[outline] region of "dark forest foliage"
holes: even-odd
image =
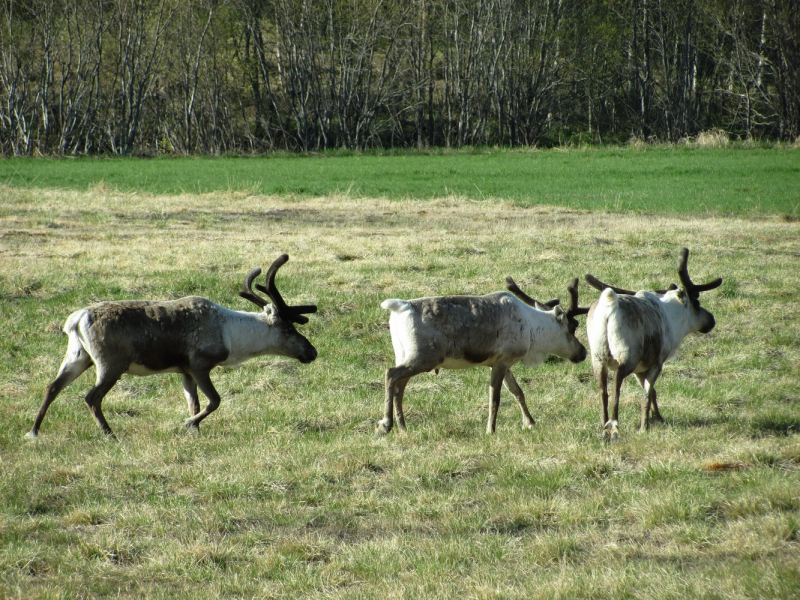
[[[116,153],[217,153],[471,145],[549,146],[567,143],[616,143],[634,139],[673,142],[714,129],[738,139],[794,141],[800,132],[800,13],[794,0],[341,0],[0,0],[0,155]]]

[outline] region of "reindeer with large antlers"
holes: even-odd
[[[101,409],[102,400],[123,374],[148,375],[163,373],[180,373],[191,417],[184,422],[187,428],[198,429],[200,422],[219,407],[220,397],[210,379],[210,371],[217,366],[234,367],[249,359],[266,354],[283,355],[309,364],[317,357],[317,350],[294,328],[294,323],[304,324],[309,320],[304,314],[316,312],[316,306],[287,306],[274,283],[276,271],[289,259],[285,253],[273,262],[266,275],[267,286],[255,285],[271,300],[271,304],[252,290],[252,283],[262,273],[259,266],[250,271],[239,294],[263,310],[259,313],[230,310],[202,297],[193,296],[171,301],[123,301],[99,303],[74,312],[67,319],[63,330],[69,337],[67,351],[56,379],[49,385],[28,437],[36,437],[49,406],[60,392],[93,364],[96,368],[96,382],[84,399],[103,432],[114,437]],[[197,392],[198,387],[209,400],[207,407],[201,411]]]
[[[603,433],[606,442],[617,442],[619,437],[618,411],[620,391],[623,380],[632,373],[636,376],[645,393],[640,403],[640,432],[648,429],[651,420],[663,421],[657,405],[655,383],[661,373],[664,363],[675,355],[685,337],[692,332],[708,333],[715,327],[715,320],[712,314],[700,306],[699,293],[720,287],[722,278],[700,285],[694,284],[688,274],[687,266],[689,251],[683,247],[679,256],[678,273],[682,288],[673,284],[665,290],[635,292],[605,284],[591,275],[586,275],[586,282],[602,292],[599,299],[590,308],[587,320],[587,331],[591,360],[600,391]],[[608,408],[608,368],[613,370],[613,397],[610,419]]]
[[[443,369],[460,369],[486,365],[491,368],[489,417],[486,432],[494,434],[502,384],[516,397],[522,413],[522,427],[531,428],[535,422],[527,408],[523,392],[509,369],[518,362],[531,366],[539,365],[550,353],[578,363],[585,359],[587,351],[574,335],[578,325],[575,317],[589,310],[578,308],[577,278],[569,288],[572,302],[569,310],[565,312],[554,299],[543,305],[523,293],[511,278],[507,278],[508,287],[518,298],[507,292],[497,292],[483,296],[459,296],[427,297],[413,300],[387,299],[380,306],[391,311],[389,322],[397,366],[387,369],[385,379],[386,392],[384,418],[377,424],[376,435],[386,434],[393,428],[393,413],[401,430],[406,430],[402,405],[405,388],[410,378],[420,373]]]

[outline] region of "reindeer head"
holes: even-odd
[[[586,357],[586,349],[575,336],[579,323],[576,317],[588,313],[589,308],[579,308],[578,303],[578,278],[574,278],[567,288],[570,295],[570,304],[568,310],[564,311],[559,305],[561,300],[554,299],[542,304],[529,296],[519,288],[511,277],[506,278],[507,289],[525,303],[538,309],[547,311],[554,310],[556,319],[566,325],[568,341],[570,350],[569,355],[564,357],[575,363],[583,361]]]
[[[699,327],[697,331],[704,333],[710,332],[715,326],[715,320],[712,314],[699,305],[699,294],[719,287],[722,283],[722,278],[700,285],[694,284],[689,276],[687,267],[689,251],[687,247],[680,250],[678,265],[678,276],[683,287],[679,288],[674,282],[666,289],[653,291],[658,295],[663,297],[670,292],[675,291],[675,295],[699,318]],[[601,291],[608,288],[619,294],[626,295],[635,295],[636,292],[616,287],[602,282],[588,273],[584,278],[591,286]]]
[[[256,288],[268,297],[272,304],[254,292],[253,287],[253,282],[260,274],[262,269],[258,267],[253,268],[246,277],[242,289],[238,295],[262,308],[267,315],[270,326],[282,329],[287,343],[287,350],[286,354],[305,363],[313,361],[317,355],[316,350],[305,337],[296,331],[294,324],[303,324],[308,323],[309,319],[302,315],[317,312],[317,305],[288,306],[278,291],[274,281],[277,270],[290,259],[287,254],[282,254],[270,266],[266,275],[266,286],[256,284]]]
[[[712,314],[708,311],[700,306],[699,299],[699,294],[719,287],[723,281],[721,277],[705,284],[699,285],[694,284],[689,276],[687,267],[689,251],[688,248],[683,248],[680,252],[678,266],[678,275],[688,300],[694,311],[700,319],[701,325],[698,331],[701,333],[708,333],[715,327],[715,320]]]

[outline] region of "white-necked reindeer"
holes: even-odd
[[[680,251],[678,273],[682,288],[672,285],[666,290],[632,292],[606,284],[587,274],[586,282],[602,292],[599,298],[590,308],[587,320],[587,334],[593,368],[600,390],[604,439],[615,443],[619,436],[618,411],[620,391],[623,380],[630,374],[635,374],[645,393],[640,404],[640,431],[647,430],[650,420],[663,421],[657,405],[655,383],[663,368],[664,363],[675,355],[685,337],[691,333],[708,333],[715,327],[715,320],[712,314],[700,306],[699,293],[720,287],[722,278],[698,286],[690,280],[687,268],[689,250],[684,248]],[[609,368],[613,370],[613,399],[609,418],[607,385]]]
[[[101,409],[102,400],[123,374],[148,375],[163,373],[180,373],[191,417],[184,422],[188,428],[198,429],[200,422],[219,406],[220,398],[210,378],[210,371],[218,366],[234,367],[249,359],[266,354],[283,355],[307,364],[316,358],[317,352],[308,340],[295,329],[294,323],[308,323],[308,318],[301,315],[316,312],[316,305],[287,307],[274,283],[276,271],[289,259],[284,253],[272,263],[266,275],[267,287],[256,284],[256,288],[268,296],[272,304],[252,291],[253,280],[262,272],[260,267],[251,269],[239,294],[264,310],[258,313],[231,310],[202,297],[192,296],[172,301],[126,301],[102,302],[74,312],[67,319],[63,330],[69,337],[67,351],[56,379],[49,385],[28,437],[35,438],[49,406],[60,392],[93,364],[96,368],[96,382],[84,399],[103,432],[114,437]],[[210,401],[201,412],[197,393],[198,387]]]
[[[518,362],[531,366],[539,365],[550,353],[578,363],[585,359],[587,351],[574,335],[578,322],[574,317],[589,310],[578,308],[577,277],[570,286],[571,306],[566,312],[558,305],[558,299],[542,304],[525,295],[509,276],[507,280],[508,288],[519,297],[503,291],[481,296],[460,296],[426,297],[413,300],[387,299],[380,306],[391,311],[389,324],[397,366],[387,369],[385,376],[386,392],[384,418],[377,424],[376,435],[386,434],[393,428],[393,413],[401,430],[406,430],[402,405],[404,392],[410,378],[420,373],[441,369],[458,369],[482,366],[491,367],[489,416],[486,432],[494,434],[502,384],[516,397],[521,410],[523,427],[530,428],[535,422],[528,411],[523,392],[509,369]]]

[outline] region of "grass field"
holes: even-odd
[[[164,194],[234,192],[294,197],[303,199],[344,194],[352,198],[425,199],[455,196],[477,200],[496,199],[511,201],[520,206],[551,205],[580,209],[665,213],[708,212],[719,214],[800,214],[800,149],[701,149],[685,147],[652,149],[643,151],[627,148],[575,151],[501,151],[392,155],[318,155],[313,158],[275,157],[271,158],[119,159],[9,159],[0,161],[0,183],[17,188],[86,190],[100,184],[129,193]]]
[[[743,214],[620,212],[601,206],[588,210],[453,195],[427,201],[329,193],[320,197],[263,195],[234,182],[213,194],[135,192],[106,184],[0,187],[0,597],[20,599],[118,598],[473,598],[477,599],[624,598],[797,598],[800,572],[800,222],[784,209]],[[675,267],[680,247],[691,248],[689,270],[696,282],[723,276],[723,286],[702,298],[718,321],[713,333],[689,337],[656,386],[666,424],[637,434],[639,389],[630,381],[622,392],[620,444],[602,444],[599,407],[590,364],[550,360],[538,368],[514,368],[538,425],[522,431],[516,402],[504,392],[495,436],[483,434],[489,406],[487,368],[418,376],[408,385],[405,404],[408,433],[373,439],[373,427],[382,414],[384,369],[394,361],[383,298],[499,291],[507,274],[536,298],[564,297],[569,279],[589,272],[625,287],[660,287],[677,280]],[[101,299],[169,299],[197,293],[239,311],[253,308],[236,294],[249,267],[268,264],[283,251],[292,257],[278,274],[278,286],[289,303],[317,303],[320,309],[302,329],[320,352],[310,366],[277,357],[256,358],[237,370],[217,370],[211,375],[224,400],[193,436],[180,425],[188,413],[178,375],[123,379],[107,396],[103,409],[120,442],[105,440],[81,399],[93,382],[93,369],[78,379],[51,407],[36,443],[23,439],[66,347],[60,328],[69,312]],[[719,202],[716,190],[707,189],[700,204]],[[582,283],[582,305],[598,296]],[[636,198],[654,197],[658,190],[642,189]]]

